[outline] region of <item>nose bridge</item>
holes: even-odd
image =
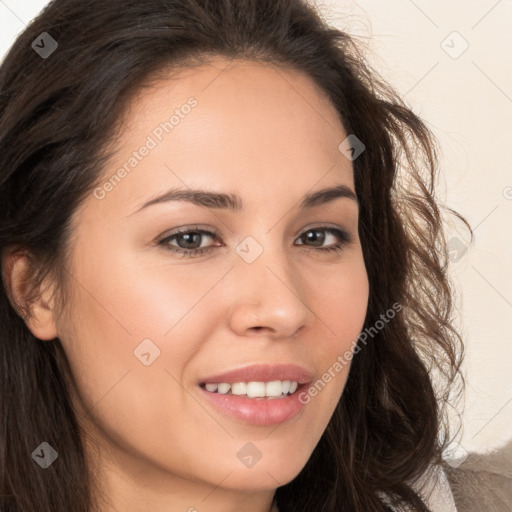
[[[293,263],[283,241],[278,235],[278,231],[266,231],[245,237],[238,245],[235,250],[237,254],[233,276],[236,291],[233,295],[232,327],[242,335],[248,329],[257,327],[270,329],[280,336],[290,336],[307,321],[308,308],[305,303],[300,272],[293,272]]]
[[[245,237],[238,245],[235,250],[239,258],[236,264],[240,272],[248,274],[249,282],[259,281],[256,284],[267,286],[269,291],[275,288],[293,288],[297,286],[296,279],[290,277],[290,268],[293,263],[290,259],[290,255],[286,247],[286,243],[282,238],[278,229],[271,229],[266,225],[260,225],[261,229],[257,230],[252,229],[252,234]]]

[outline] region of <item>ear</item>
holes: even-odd
[[[58,336],[51,294],[47,287],[43,286],[43,290],[34,290],[30,278],[30,259],[27,252],[11,252],[2,258],[2,274],[9,300],[16,311],[24,320],[27,326],[34,336],[42,340],[52,340]]]

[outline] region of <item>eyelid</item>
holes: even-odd
[[[160,236],[157,240],[161,241],[176,235],[192,232],[196,232],[208,235],[213,235],[217,238],[221,238],[221,233],[214,228],[209,226],[205,227],[201,227],[200,225],[185,225],[185,226],[176,228],[173,230]],[[311,225],[304,228],[295,236],[298,238],[308,231],[315,229],[325,229],[326,231],[329,229],[337,230],[345,234],[351,239],[354,238],[349,230],[338,225],[324,222]]]
[[[315,229],[335,229],[340,231],[344,231],[348,233],[348,229],[345,228],[337,224],[334,224],[326,222],[321,222],[319,223],[315,223],[311,225],[309,225],[302,229],[297,236],[301,236],[304,233],[310,230]]]
[[[199,225],[184,225],[186,226],[176,228],[170,231],[165,233],[158,238],[160,241],[176,235],[183,234],[191,232],[197,232],[202,233],[206,235],[209,234],[213,235],[218,238],[221,238],[221,233],[213,227],[202,227]]]

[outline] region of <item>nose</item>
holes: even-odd
[[[230,273],[230,292],[232,297],[228,317],[231,329],[239,336],[245,336],[264,335],[275,339],[295,337],[300,329],[305,329],[312,313],[307,304],[307,283],[305,278],[289,259],[283,248],[275,247],[271,249],[266,247],[256,260],[249,263],[241,257],[235,259],[235,267]]]

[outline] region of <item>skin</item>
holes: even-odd
[[[353,343],[363,326],[368,300],[368,283],[358,232],[358,204],[350,198],[339,198],[306,211],[298,208],[304,194],[341,183],[354,190],[352,163],[337,149],[347,135],[333,106],[305,74],[264,64],[220,59],[174,74],[137,94],[130,106],[115,155],[103,173],[107,181],[146,140],[155,128],[193,95],[199,103],[136,167],[101,200],[90,195],[75,213],[71,256],[68,266],[72,295],[65,312],[58,312],[44,294],[26,324],[41,341],[60,337],[79,390],[74,399],[81,421],[88,456],[93,463],[106,500],[100,512],[130,511],[269,512],[276,488],[292,480],[305,465],[325,429],[345,386],[347,366],[293,419],[274,426],[251,425],[223,414],[205,401],[196,383],[203,377],[254,363],[294,363],[310,369],[315,382]],[[135,213],[146,201],[176,186],[204,188],[239,195],[246,208],[242,211],[218,210],[180,201],[155,204]],[[214,248],[207,254],[186,258],[172,253],[168,247],[188,247],[183,237],[161,246],[156,243],[178,227],[195,227],[219,232],[219,239],[204,236],[196,245]],[[326,225],[347,231],[353,239],[339,251],[323,253],[317,248],[339,244],[338,237],[322,230],[326,241],[315,244],[299,237],[306,231]],[[252,236],[264,250],[254,262],[248,264],[234,250],[247,236]],[[147,337],[159,348],[161,355],[146,367],[133,352]],[[250,440],[263,457],[250,468],[241,463],[236,453]],[[12,265],[11,278],[15,290],[23,269],[22,257]]]

